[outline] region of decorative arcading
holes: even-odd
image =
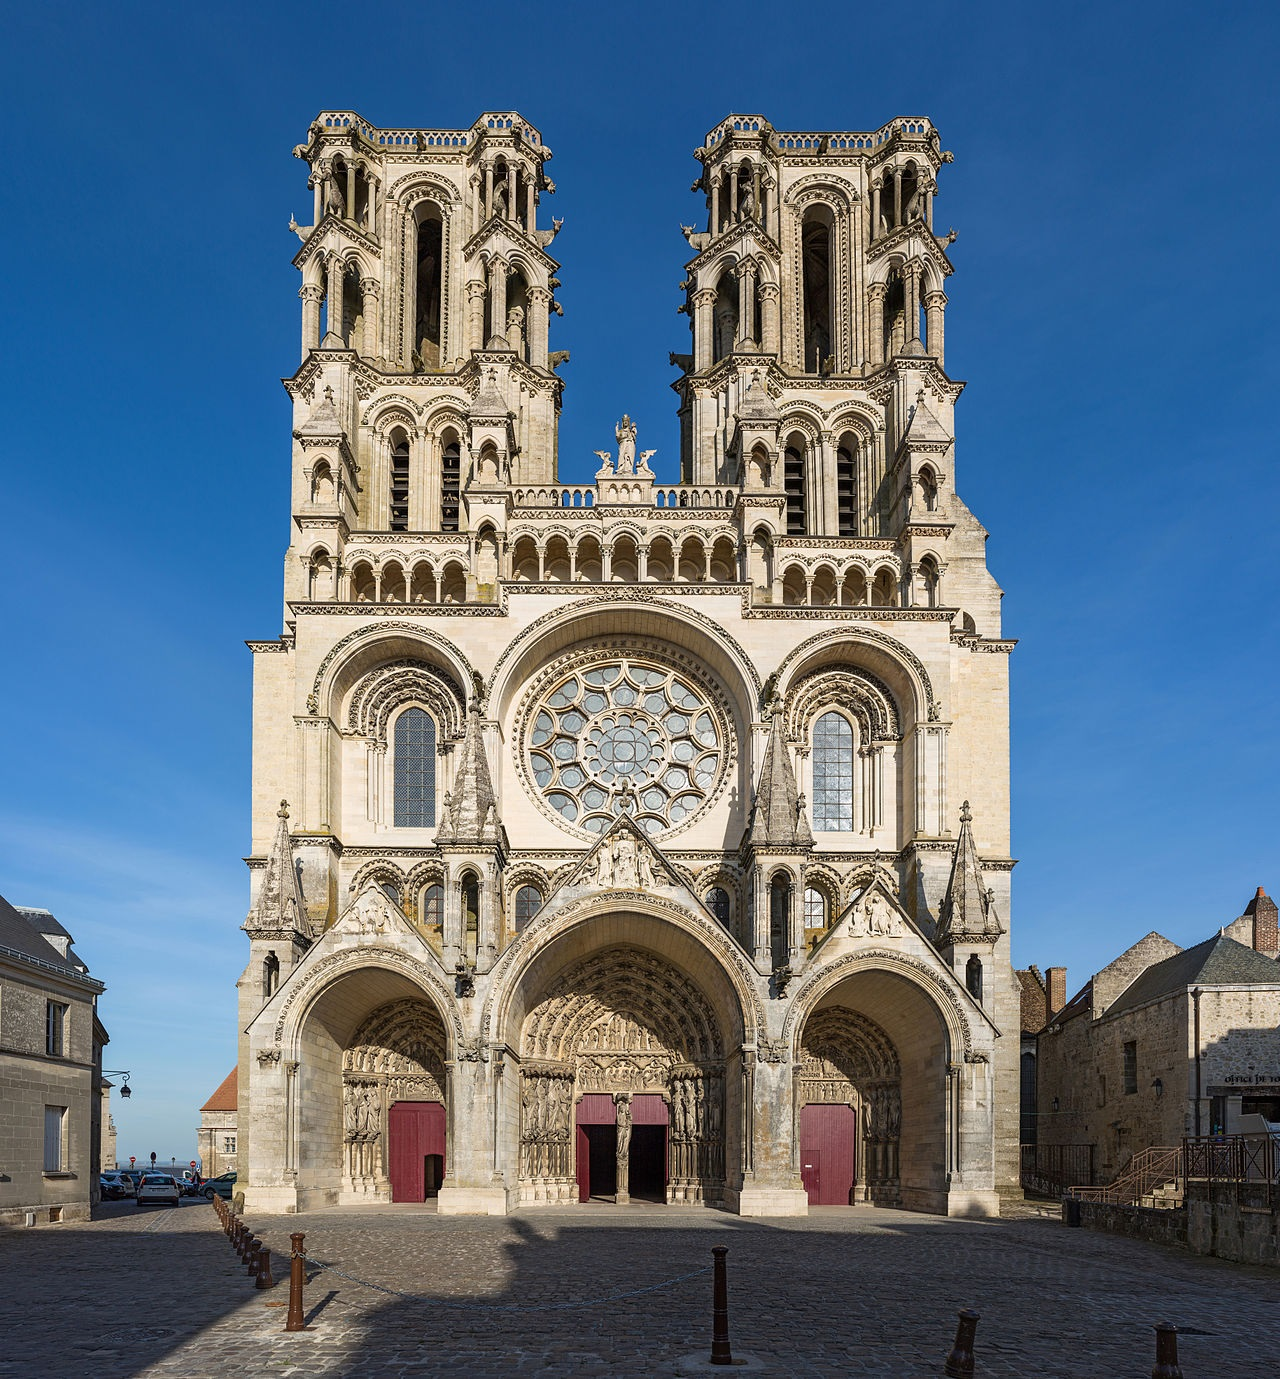
[[[787,732],[792,741],[807,741],[813,720],[827,707],[843,707],[858,720],[864,741],[898,741],[902,735],[900,716],[896,700],[887,686],[870,672],[860,668],[837,666],[818,669],[803,677],[789,692],[787,710]]]

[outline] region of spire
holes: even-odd
[[[257,900],[244,927],[251,932],[261,930],[294,932],[308,936],[310,929],[306,909],[295,865],[289,827],[289,809],[287,800],[282,800],[278,813],[278,825],[259,888]]]
[[[478,698],[471,703],[452,792],[446,795],[437,836],[437,842],[487,845],[498,840],[495,794],[483,739],[479,702]]]
[[[940,911],[937,941],[939,946],[965,939],[991,939],[1003,932],[995,909],[992,892],[986,888],[971,828],[972,814],[967,799],[960,810],[960,831],[947,890]]]
[[[799,794],[783,729],[783,713],[774,710],[753,812],[752,841],[757,845],[807,847],[812,845],[813,837],[805,813],[804,797]]]

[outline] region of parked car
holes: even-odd
[[[231,1171],[206,1181],[201,1190],[204,1197],[211,1202],[216,1194],[227,1201],[232,1197],[237,1177],[236,1171]]]
[[[133,1195],[132,1185],[125,1180],[105,1175],[100,1175],[99,1183],[101,1200],[108,1201],[126,1199]]]
[[[179,1205],[180,1191],[177,1182],[170,1174],[147,1173],[143,1178],[137,1190],[137,1206],[141,1207],[156,1202],[167,1204],[175,1207]]]
[[[119,1170],[120,1176],[127,1180],[133,1185],[134,1191],[134,1195],[136,1195],[136,1190],[145,1175],[145,1171],[140,1169],[132,1168],[131,1169]]]

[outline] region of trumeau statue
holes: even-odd
[[[614,432],[619,445],[616,472],[621,475],[629,475],[634,473],[636,449],[636,425],[625,413]]]

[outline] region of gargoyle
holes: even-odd
[[[692,225],[686,226],[681,224],[680,228],[689,244],[695,251],[700,252],[710,243],[711,235],[706,232],[696,232]]]
[[[553,218],[551,230],[535,231],[535,238],[540,247],[547,248],[553,241],[563,225],[563,218]]]

